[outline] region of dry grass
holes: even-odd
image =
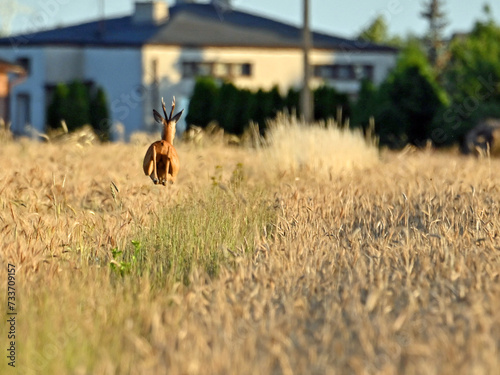
[[[268,170],[283,175],[290,173],[298,177],[303,174],[322,179],[331,179],[335,176],[356,169],[374,167],[378,162],[378,151],[373,140],[364,138],[360,130],[351,131],[347,128],[341,129],[331,120],[325,123],[321,122],[310,125],[302,122],[296,118],[281,114],[277,119],[270,123],[267,140],[268,147],[262,151]]]
[[[494,374],[500,366],[500,318],[499,175],[500,162],[428,152],[385,153],[379,161],[373,148],[348,135],[337,147],[317,149],[306,161],[322,157],[319,167],[293,164],[296,141],[284,139],[293,132],[303,133],[292,126],[279,141],[294,148],[288,153],[230,147],[214,143],[204,147],[180,145],[181,167],[178,184],[167,188],[155,186],[142,174],[143,143],[80,147],[70,142],[61,144],[5,143],[0,150],[0,234],[3,239],[0,274],[1,305],[5,307],[6,263],[17,265],[17,374],[479,374]],[[317,130],[318,145],[330,135],[331,130]],[[7,345],[6,323],[0,326],[0,341]],[[16,373],[0,360],[0,373]],[[344,148],[351,138],[356,151]]]

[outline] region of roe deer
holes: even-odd
[[[149,176],[155,184],[161,183],[165,186],[169,179],[169,175],[171,176],[170,183],[175,182],[180,166],[177,152],[172,144],[175,137],[176,125],[184,110],[182,110],[173,117],[173,113],[175,108],[175,96],[172,102],[172,106],[170,116],[167,116],[165,105],[162,97],[162,106],[164,117],[161,116],[157,111],[153,109],[154,118],[159,123],[163,124],[162,140],[155,142],[148,148],[143,163],[144,173]]]

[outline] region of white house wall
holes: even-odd
[[[45,63],[46,75],[46,84],[56,84],[62,82],[69,82],[75,80],[84,80],[84,58],[82,49],[79,47],[66,47],[47,46],[44,50],[46,65]]]
[[[144,89],[142,81],[142,66],[140,49],[134,48],[100,48],[94,47],[85,49],[85,54],[84,75],[86,79],[91,80],[104,89],[108,100],[111,122],[115,126],[119,123],[124,125],[128,136],[134,131],[143,130],[143,113]]]

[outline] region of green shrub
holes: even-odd
[[[73,131],[85,125],[90,124],[99,136],[101,140],[106,141],[110,139],[110,123],[108,106],[105,91],[101,88],[97,88],[93,96],[88,88],[82,81],[74,81],[69,84],[60,83],[56,86],[50,103],[47,109],[47,116],[46,123],[48,128],[55,129],[61,127],[61,120],[65,121],[69,131]]]
[[[300,115],[299,109],[300,91],[290,88],[285,96],[281,95],[279,88],[275,86],[268,90],[261,89],[254,91],[238,88],[230,82],[217,83],[213,78],[205,77],[200,77],[196,82],[190,102],[188,115],[186,121],[190,124],[205,127],[212,121],[216,121],[226,132],[233,134],[242,134],[251,121],[258,123],[261,134],[265,132],[267,120],[275,118],[278,113],[285,110],[292,114]],[[342,109],[344,118],[349,117],[351,112],[349,100],[346,94],[340,94],[332,88],[323,86],[315,91],[315,109],[316,119],[336,118],[339,105]]]
[[[69,84],[69,90],[68,99],[66,103],[65,118],[69,131],[74,130],[79,128],[86,124],[90,124],[90,101],[88,89],[81,81],[74,81]]]
[[[92,98],[90,104],[90,122],[92,126],[101,140],[102,141],[109,141],[110,137],[111,126],[111,122],[109,118],[109,111],[108,111],[106,95],[102,88],[98,88],[95,95]]]
[[[343,123],[343,119],[349,118],[351,113],[349,99],[347,95],[338,93],[333,87],[322,85],[313,91],[314,103],[314,118],[317,120],[322,120],[332,118],[336,119],[340,125]],[[342,119],[337,119],[337,112],[340,107],[342,110]]]
[[[217,102],[218,88],[216,83],[211,77],[200,77],[196,81],[190,101],[188,109],[188,113],[186,119],[187,123],[202,127],[206,127],[210,122],[214,120],[215,112],[214,114],[215,104]]]
[[[55,129],[60,127],[60,121],[66,118],[66,108],[68,100],[69,94],[69,89],[67,85],[63,83],[59,83],[55,88],[53,95],[52,100],[48,107],[47,112],[47,117],[46,122],[49,127]]]

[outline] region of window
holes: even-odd
[[[362,77],[360,78],[371,80],[373,80],[374,72],[374,67],[371,65],[365,65],[363,66]]]
[[[206,76],[212,75],[212,63],[208,63],[204,62],[202,63],[198,63],[197,66],[196,73],[197,75]]]
[[[183,77],[187,78],[196,76],[197,75],[196,70],[196,63],[190,62],[183,62],[182,67],[182,73]]]
[[[334,78],[334,66],[332,65],[315,65],[314,68],[314,76],[319,78],[332,79]]]
[[[198,76],[211,76],[219,78],[250,77],[252,73],[252,65],[249,63],[237,63],[215,62],[198,62],[186,61],[182,63],[182,74],[184,78],[190,78]]]
[[[330,64],[326,65],[313,65],[313,72],[315,77],[324,79],[341,80],[348,80],[373,79],[373,71],[374,69],[372,65],[361,65],[339,64]]]
[[[336,67],[337,69],[337,73],[335,78],[336,78],[340,80],[350,80],[355,78],[355,75],[354,66],[350,65],[338,65]]]
[[[28,75],[30,74],[31,62],[30,58],[26,57],[21,57],[16,60],[16,62],[17,64],[23,67],[26,72],[27,76]]]
[[[250,63],[244,63],[242,64],[238,64],[238,65],[240,69],[240,74],[238,75],[245,76],[251,76],[252,72],[252,67]]]
[[[231,75],[231,65],[226,63],[215,63],[213,67],[213,75],[216,77],[227,77]]]

